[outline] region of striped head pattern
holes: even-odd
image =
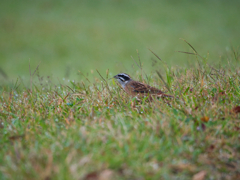
[[[118,81],[122,86],[124,88],[127,82],[128,83],[131,79],[131,78],[128,74],[124,73],[120,73],[114,76],[114,78],[118,80]]]

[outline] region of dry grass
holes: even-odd
[[[196,67],[186,69],[165,67],[167,76],[163,76],[158,72],[165,81],[164,82],[156,75],[148,76],[149,85],[163,87],[168,86],[170,93],[177,98],[170,100],[170,106],[160,99],[150,103],[146,101],[140,103],[128,97],[114,81],[103,81],[108,78],[108,70],[105,78],[105,74],[93,84],[89,82],[71,82],[67,85],[40,85],[33,82],[32,91],[17,82],[13,88],[2,87],[1,91],[0,110],[1,126],[0,175],[1,179],[128,179],[220,179],[238,179],[240,175],[240,149],[239,140],[240,124],[239,115],[240,95],[239,90],[240,84],[239,71],[238,67],[214,67],[208,64],[205,59],[200,58]],[[231,65],[238,64],[240,58],[233,55]],[[143,78],[142,74],[138,73],[136,77]],[[193,57],[199,58],[195,52]]]

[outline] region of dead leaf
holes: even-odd
[[[145,126],[146,126],[150,124],[148,121],[146,121],[144,122]]]
[[[192,172],[194,172],[196,170],[196,166],[192,164],[178,163],[180,164],[171,165],[171,168],[174,173],[178,173],[186,170]]]
[[[25,134],[21,135],[10,136],[9,139],[11,140],[15,140],[20,139],[25,137]]]
[[[199,107],[200,106],[197,106],[193,109],[197,110]]]
[[[201,121],[204,122],[208,122],[209,121],[209,117],[205,116],[201,118]]]
[[[103,172],[96,172],[98,171],[92,172],[88,174],[84,177],[84,180],[111,180],[113,177],[114,172],[112,170],[107,169],[105,170],[101,171]]]
[[[84,177],[84,180],[97,180],[98,178],[98,173],[96,172],[92,172],[88,174]]]
[[[215,145],[211,144],[208,149],[209,151],[213,151],[215,149]]]
[[[98,180],[109,180],[113,179],[113,174],[115,173],[111,170],[107,169],[103,171],[99,174],[99,176]]]
[[[240,127],[239,126],[235,126],[236,131],[240,131]]]
[[[204,180],[205,177],[207,173],[206,171],[201,171],[199,172],[193,176],[193,180]]]
[[[232,112],[238,114],[236,113],[240,113],[240,106],[237,106],[233,108],[232,111]]]

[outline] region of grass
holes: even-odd
[[[239,114],[240,110],[239,45],[239,0],[228,2],[223,0],[181,1],[108,0],[96,1],[72,1],[55,0],[49,1],[11,0],[1,2],[0,11],[0,179],[65,179],[101,180],[120,179],[192,179],[196,180],[209,179],[240,179],[240,152],[239,137],[240,125]],[[126,72],[135,79],[152,85],[176,97],[167,103],[162,99],[149,102],[145,100],[141,103],[127,96],[114,80],[106,80],[121,72]],[[179,40],[179,38],[187,39],[190,43]],[[137,56],[141,58],[140,64]]]
[[[22,82],[17,82],[13,88],[5,87],[1,88],[0,113],[1,124],[0,143],[0,179],[139,179],[238,179],[240,175],[240,155],[239,132],[240,128],[239,113],[240,97],[239,56],[234,52],[228,56],[229,65],[211,66],[206,59],[201,57],[193,47],[192,55],[188,55],[190,59],[199,61],[197,65],[190,68],[182,68],[165,66],[165,72],[158,71],[164,82],[154,73],[147,77],[150,85],[158,87],[166,91],[168,85],[169,93],[177,97],[166,104],[162,99],[151,102],[144,101],[140,103],[128,97],[114,81],[103,81],[109,78],[108,71],[97,78],[94,84],[89,82],[73,82],[54,84],[44,84],[45,80],[39,78],[39,83],[32,82],[32,90],[24,86]],[[147,82],[140,70],[137,74],[133,74],[133,78]],[[155,67],[162,66],[162,62],[157,61]]]

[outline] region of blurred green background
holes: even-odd
[[[215,62],[219,60],[227,62],[226,52],[230,50],[231,46],[238,47],[240,38],[240,0],[234,0],[230,1],[222,0],[204,0],[200,1],[184,0],[159,1],[149,0],[123,0],[79,1],[71,0],[67,1],[61,0],[7,0],[0,3],[0,82],[15,81],[19,76],[24,80],[29,81],[29,60],[33,71],[41,61],[39,68],[40,75],[53,77],[53,79],[74,79],[79,80],[84,77],[78,76],[78,69],[90,77],[99,77],[95,70],[97,69],[104,74],[108,68],[112,75],[114,75],[120,72],[126,72],[133,75],[138,70],[131,58],[132,55],[137,61],[138,57],[136,49],[138,49],[145,71],[150,72],[156,70],[152,66],[152,58],[154,57],[147,48],[150,48],[172,67],[177,65],[184,66],[188,63],[188,55],[175,52],[180,50],[185,51],[190,51],[189,47],[179,38],[184,38],[189,42],[198,50],[201,55],[205,56],[209,53],[209,60]]]

